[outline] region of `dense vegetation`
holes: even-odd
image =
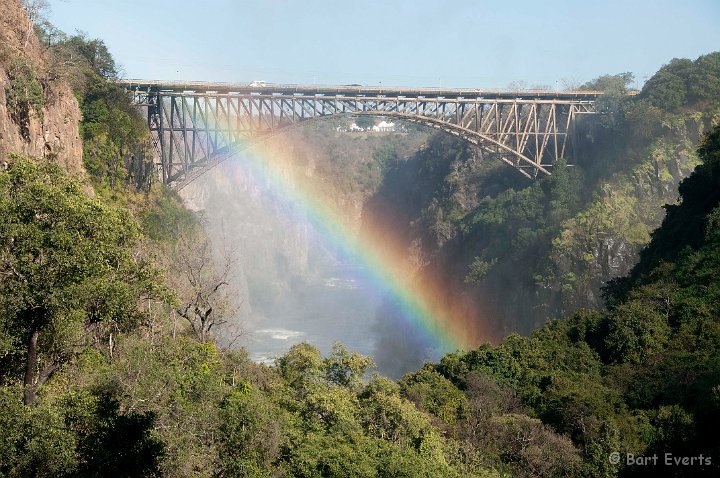
[[[0,473],[7,476],[81,476],[123,472],[128,476],[144,475],[311,476],[544,476],[614,476],[620,474],[657,474],[656,468],[612,466],[607,457],[614,451],[638,455],[717,456],[720,446],[715,432],[720,414],[719,306],[720,240],[720,131],[717,127],[699,149],[703,163],[681,186],[682,203],[669,207],[667,217],[631,275],[607,289],[612,305],[607,311],[580,311],[566,320],[549,323],[529,337],[510,336],[497,347],[486,345],[468,352],[450,354],[395,383],[380,376],[364,379],[372,361],[339,346],[325,359],[309,344],[296,345],[271,368],[250,362],[242,352],[221,351],[211,342],[196,341],[190,332],[175,334],[168,316],[156,312],[153,318],[135,304],[149,300],[170,302],[155,274],[150,277],[129,253],[138,229],[126,212],[85,196],[79,184],[51,165],[18,158],[0,176],[0,213],[2,217],[2,360]],[[717,463],[703,461],[690,467],[673,468],[669,474],[688,476],[717,469]],[[26,376],[30,359],[47,380]]]
[[[143,154],[148,134],[126,95],[108,81],[115,76],[115,65],[103,43],[80,35],[66,36],[47,25],[40,31],[55,80],[70,82],[83,112],[84,163],[96,197],[87,197],[88,187],[50,162],[15,155],[4,159],[6,167],[0,174],[0,392],[0,476],[190,476],[207,475],[244,476],[482,476],[483,468],[470,466],[425,413],[401,396],[399,385],[381,377],[363,380],[372,362],[339,346],[326,359],[307,344],[292,349],[273,369],[250,362],[242,351],[219,351],[210,332],[212,325],[224,320],[222,298],[214,294],[226,284],[222,271],[214,271],[198,220],[182,208],[176,196],[152,182]]]
[[[96,194],[89,198],[87,186],[50,162],[12,154],[0,174],[0,476],[207,476],[396,477],[709,476],[720,472],[720,322],[720,127],[713,128],[689,163],[700,165],[679,185],[680,203],[669,206],[662,226],[650,235],[648,223],[635,220],[645,211],[625,188],[668,192],[665,175],[681,176],[664,155],[671,139],[683,138],[682,155],[717,107],[718,53],[691,62],[676,59],[657,74],[636,99],[622,99],[628,76],[600,78],[595,86],[607,89],[605,121],[585,126],[582,133],[602,147],[588,149],[583,168],[558,168],[553,176],[526,187],[493,166],[470,161],[465,147],[442,138],[433,139],[413,161],[384,156],[375,160],[384,174],[372,173],[373,188],[384,178],[369,207],[377,207],[402,185],[413,184],[381,221],[421,219],[408,232],[408,240],[421,235],[434,264],[427,270],[452,277],[452,272],[435,266],[444,259],[464,258],[459,267],[470,291],[484,284],[486,293],[529,270],[534,283],[563,285],[562,301],[578,295],[578,280],[567,277],[579,253],[589,265],[598,259],[582,245],[581,232],[592,229],[600,235],[612,228],[646,246],[632,272],[606,286],[607,308],[577,311],[562,321],[551,321],[528,336],[510,335],[498,345],[449,354],[396,381],[372,374],[372,361],[337,344],[327,358],[309,344],[296,345],[271,367],[251,362],[242,350],[222,350],[210,330],[223,320],[223,270],[213,270],[198,220],[184,209],[176,196],[154,183],[143,152],[148,134],[126,96],[108,82],[116,68],[102,41],[70,36],[46,28],[42,33],[60,80],[71,81],[83,110],[84,161]],[[659,466],[627,466],[626,456],[660,455]],[[665,455],[697,458],[691,466],[663,465]],[[588,183],[609,187],[607,196],[587,187]],[[646,152],[650,150],[656,168],[647,172]],[[613,451],[622,454],[619,464],[609,460]],[[22,108],[34,108],[29,95]]]
[[[438,137],[411,159],[394,163],[369,206],[388,218],[388,224],[406,224],[407,244],[418,244],[428,276],[440,276],[456,291],[452,300],[467,301],[495,326],[498,338],[516,330],[526,334],[543,324],[548,316],[560,318],[582,307],[601,307],[601,286],[610,279],[628,273],[663,216],[662,204],[676,202],[678,182],[692,171],[699,161],[695,151],[701,136],[720,121],[720,51],[692,60],[674,59],[651,77],[637,96],[626,96],[632,74],[607,75],[580,87],[604,90],[607,94],[597,103],[602,115],[580,119],[573,130],[572,168],[555,167],[553,176],[530,183],[503,165],[481,160],[470,148],[450,139]]]

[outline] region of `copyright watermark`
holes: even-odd
[[[625,453],[613,452],[608,455],[608,460],[612,465],[641,466],[708,466],[712,465],[712,457],[707,455],[700,454],[695,456],[680,456],[670,453],[646,455],[635,455],[631,453]]]

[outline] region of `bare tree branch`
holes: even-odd
[[[230,284],[229,278],[235,258],[224,251],[220,267],[216,267],[212,252],[212,246],[208,238],[196,235],[180,234],[175,251],[179,275],[184,279],[177,287],[181,300],[182,305],[175,310],[178,314],[189,322],[196,338],[203,342],[212,340],[211,332],[215,326],[219,326],[227,323],[225,317],[231,314],[229,297],[226,292]]]

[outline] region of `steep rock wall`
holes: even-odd
[[[33,27],[18,0],[0,0],[0,74],[0,158],[5,158],[8,153],[19,152],[56,161],[74,175],[85,176],[82,158],[82,143],[79,132],[79,123],[82,117],[77,101],[68,85],[51,74],[41,44],[34,32]],[[22,62],[32,68],[42,88],[45,103],[41,114],[31,114],[25,129],[12,118],[8,106],[8,91],[10,87],[11,69],[18,62]]]

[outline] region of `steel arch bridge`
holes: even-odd
[[[595,101],[603,92],[596,91],[497,90],[377,87],[355,85],[335,86],[272,85],[261,82],[246,84],[122,80],[118,83],[132,93],[136,104],[146,109],[148,122],[157,151],[163,182],[179,189],[212,167],[233,154],[233,146],[244,144],[307,120],[336,115],[371,115],[396,118],[433,127],[459,137],[477,146],[483,155],[497,158],[514,167],[529,178],[551,174],[550,169],[557,160],[565,157],[571,125],[578,115],[596,113]]]

